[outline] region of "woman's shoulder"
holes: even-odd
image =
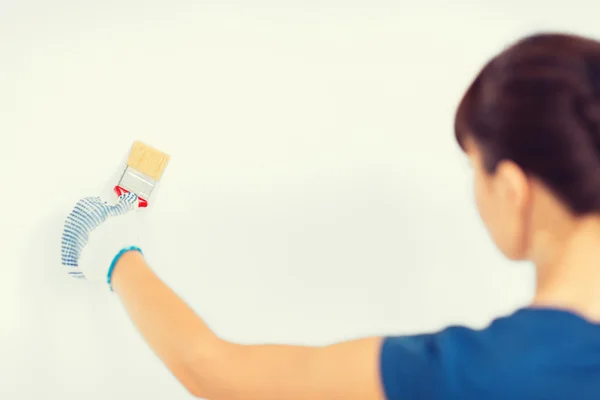
[[[584,375],[573,378],[569,371],[580,366],[595,374],[600,376],[600,325],[595,325],[571,312],[552,309],[522,308],[511,314],[494,319],[489,325],[481,329],[475,329],[464,326],[450,326],[440,331],[424,334],[386,337],[383,342],[381,354],[381,374],[386,393],[397,394],[387,398],[444,398],[450,393],[454,393],[465,399],[478,398],[490,398],[484,394],[493,392],[502,398],[520,398],[511,390],[519,388],[525,391],[532,390],[544,398],[552,399],[556,397],[545,397],[544,389],[535,382],[556,378],[543,375],[551,371],[560,372],[561,388],[567,387],[572,390],[572,385],[586,386],[589,382]],[[596,381],[597,388],[600,392],[600,381]],[[595,362],[590,365],[590,356]]]

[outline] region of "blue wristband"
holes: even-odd
[[[135,246],[131,246],[121,250],[114,258],[109,268],[107,275],[107,282],[111,291],[113,291],[112,284],[112,275],[115,267],[120,258],[126,253],[132,251],[136,251],[143,255],[143,253],[141,249]]]

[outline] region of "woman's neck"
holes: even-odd
[[[577,223],[577,228],[571,232],[568,238],[560,243],[545,243],[553,248],[549,251],[554,255],[547,262],[536,264],[537,284],[536,292],[533,302],[533,306],[549,307],[569,310],[579,314],[593,322],[600,322],[600,223],[595,218]]]

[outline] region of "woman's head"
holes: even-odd
[[[456,139],[472,160],[475,173],[475,188],[477,204],[483,220],[500,249],[511,259],[535,259],[535,244],[545,236],[560,235],[581,220],[600,214],[600,42],[572,35],[544,34],[528,37],[518,42],[491,60],[483,69],[469,88],[458,108],[455,124]]]

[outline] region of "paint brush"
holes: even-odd
[[[130,192],[134,193],[138,196],[139,208],[148,207],[148,200],[160,179],[170,159],[169,155],[139,141],[135,141],[128,156],[126,167],[114,189],[117,196]]]

